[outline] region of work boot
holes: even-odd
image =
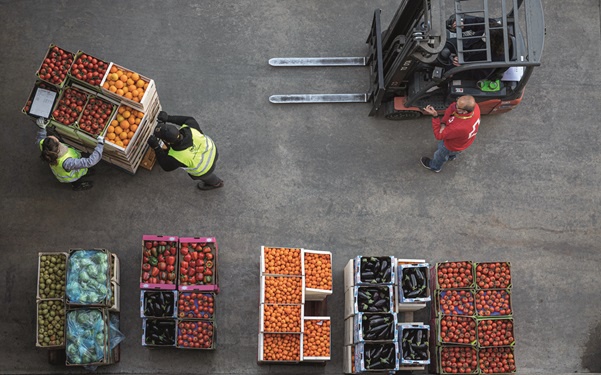
[[[72,189],[75,191],[82,191],[91,189],[93,186],[93,182],[91,181],[84,181],[80,182],[72,184]]]
[[[440,172],[441,169],[434,169],[430,167],[430,165],[431,159],[427,157],[422,157],[421,160],[421,164],[426,168],[432,171],[437,173]]]
[[[208,185],[203,182],[202,181],[198,183],[197,188],[198,186],[198,189],[206,191],[206,190],[210,190],[220,188],[224,186],[224,183],[222,179],[218,184],[214,185]]]

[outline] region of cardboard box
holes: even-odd
[[[177,277],[170,283],[164,282],[166,283],[155,282],[157,283],[150,283],[149,280],[143,280],[144,272],[149,272],[143,270],[144,258],[145,243],[148,241],[165,242],[175,242],[177,248],[178,236],[167,236],[147,235],[143,235],[142,250],[141,264],[140,289],[145,289],[176,290]],[[178,271],[177,254],[177,250],[174,256],[176,257],[176,261],[174,265],[174,272],[176,276]]]
[[[261,276],[260,291],[260,304],[266,303],[270,304],[274,303],[295,304],[305,304],[305,278],[301,276],[290,276],[286,275],[278,276],[272,276],[268,275],[266,276]],[[272,299],[266,300],[265,293],[266,283],[268,283],[272,280],[283,279],[287,279],[291,279],[297,282],[300,286],[299,294],[296,299],[291,297],[293,296],[286,295],[289,299],[285,301],[276,301]],[[278,290],[274,290],[275,293],[278,293]],[[284,295],[281,296],[284,297]]]
[[[302,249],[303,255],[303,263],[305,263],[307,259],[307,255],[311,256],[311,254],[317,254],[329,257],[329,275],[331,283],[331,287],[328,289],[311,288],[307,287],[305,289],[305,299],[308,301],[321,301],[331,295],[333,291],[332,268],[332,253],[327,251],[313,250]],[[304,264],[305,280],[306,285],[306,278],[312,273],[307,268],[307,264]]]
[[[450,350],[459,350],[463,352],[466,357],[476,361],[477,365],[473,369],[473,371],[466,373],[471,374],[475,374],[479,373],[479,368],[478,364],[479,362],[478,349],[472,346],[458,345],[444,345],[436,347],[436,365],[435,367],[438,374],[452,374],[459,373],[459,368],[456,369],[456,372],[450,371],[446,371],[453,368],[453,363],[449,361],[450,362],[443,361],[442,357],[444,352]]]
[[[436,344],[453,345],[470,345],[475,346],[477,343],[477,322],[475,317],[464,316],[454,315],[456,316],[443,315],[436,318]],[[461,323],[465,322],[469,325],[474,327],[475,334],[475,338],[469,342],[458,342],[458,340],[454,338],[449,338],[444,342],[441,333],[441,320],[456,320]]]
[[[401,352],[400,361],[402,365],[423,365],[430,364],[430,349],[429,345],[430,333],[430,326],[419,323],[399,323],[397,326]],[[409,357],[405,358],[405,339],[407,334],[411,339],[411,333],[416,330],[422,330],[424,337],[423,341],[428,343],[428,347],[426,351],[427,355],[427,359],[412,359]]]
[[[354,316],[345,319],[344,322],[344,345],[354,345],[355,343],[355,335]]]
[[[193,284],[186,284],[181,273],[178,268],[178,275],[177,279],[178,283],[178,290],[183,291],[202,291],[219,293],[219,282],[218,245],[215,237],[183,237],[179,239],[180,246],[179,257],[179,264],[181,265],[184,258],[181,249],[183,244],[198,244],[204,247],[208,247],[211,249],[212,259],[206,259],[206,253],[202,252],[205,258],[201,259],[205,262],[204,266],[207,270],[206,263],[209,260],[213,262],[212,275],[212,280],[208,283],[204,282],[200,283],[197,281]],[[207,276],[205,271],[203,276]]]
[[[175,290],[140,290],[140,318],[153,318],[160,319],[158,318],[166,319],[171,318],[176,319],[178,316],[178,310],[177,306],[178,296],[178,292]],[[152,294],[156,294],[159,293],[163,295],[163,299],[168,298],[167,295],[171,296],[173,303],[172,307],[173,309],[173,313],[167,316],[153,316],[150,312],[146,313],[146,302],[148,297]],[[166,301],[164,305],[167,305]]]
[[[260,332],[265,333],[304,333],[304,305],[298,304],[260,304]],[[267,309],[274,308],[289,308],[293,311],[290,315],[298,316],[300,327],[300,331],[279,332],[273,331],[265,331],[265,311],[266,307]]]
[[[304,261],[303,252],[301,248],[288,247],[268,246],[261,246],[260,265],[260,275],[278,275],[301,276],[305,275],[304,265]],[[300,273],[293,274],[277,271],[270,271],[266,269],[266,252],[270,252],[270,249],[288,249],[294,253],[298,253],[300,260]]]
[[[259,333],[258,338],[258,364],[295,364],[301,362],[303,355],[303,333],[288,333],[284,334],[280,333]],[[267,337],[274,340],[283,340],[287,341],[292,340],[297,342],[300,348],[298,355],[296,358],[288,360],[276,360],[265,357],[264,346]]]
[[[120,285],[114,281],[111,281],[111,291],[110,306],[109,311],[114,312],[120,312]]]
[[[142,346],[149,347],[171,347],[175,348],[177,340],[177,321],[174,319],[146,318],[143,318],[142,323],[143,333],[141,338]],[[173,333],[173,344],[159,344],[155,342],[151,341],[152,329],[151,327],[158,324],[160,324],[164,330],[168,332]]]
[[[478,278],[478,273],[474,271],[476,289],[511,289],[512,286],[511,281],[511,262],[481,262],[479,263],[474,263],[474,270],[477,271],[482,267],[483,269],[482,276]],[[492,275],[485,275],[484,270],[493,271]],[[487,283],[483,278],[485,276],[491,278],[491,282]]]
[[[484,289],[476,290],[475,294],[476,314],[477,317],[493,317],[512,316],[511,289]],[[495,308],[492,304],[492,302],[497,299],[503,299],[506,303],[507,307]],[[479,310],[477,307],[478,305],[482,306]],[[489,296],[489,299],[484,298]],[[491,300],[490,297],[494,297]]]
[[[343,373],[346,374],[355,374],[357,373],[355,367],[355,359],[354,352],[355,348],[354,345],[345,345],[343,348]]]
[[[309,321],[319,325],[325,324],[329,325],[329,329],[326,332],[329,344],[329,352],[327,356],[311,356],[311,353],[306,352],[304,347],[303,353],[302,360],[309,362],[318,362],[330,360],[331,356],[331,332],[330,317],[304,317],[303,327],[305,327]],[[303,343],[311,342],[312,336],[305,330],[303,334]]]
[[[354,345],[355,361],[355,367],[356,371],[361,372],[378,372],[395,371],[399,369],[400,361],[400,357],[399,344],[396,342],[388,342],[384,343],[359,343]],[[366,351],[373,350],[373,348],[378,348],[382,346],[388,348],[392,347],[394,351],[394,357],[395,361],[394,364],[389,364],[392,365],[382,369],[370,369],[368,364],[367,359]]]
[[[216,322],[213,320],[200,320],[178,319],[178,326],[177,330],[178,334],[176,342],[176,347],[179,349],[212,350],[216,350]],[[189,326],[188,330],[193,330],[192,333],[183,334],[180,327],[181,323],[190,325]],[[202,346],[199,341],[205,336],[209,336],[211,344]],[[199,347],[193,346],[197,344],[192,340],[195,338],[200,338],[198,342]],[[180,345],[179,341],[184,339],[184,343]],[[206,330],[206,335],[202,332]],[[187,341],[188,345],[185,345]]]
[[[216,294],[213,292],[187,291],[189,292],[182,291],[178,293],[177,312],[178,318],[192,320],[196,319],[211,320],[215,320],[216,308]],[[208,307],[213,310],[205,311],[200,311],[197,315],[194,310],[194,309],[201,306],[205,301],[210,304]],[[192,305],[185,306],[186,301]],[[186,307],[190,307],[190,310],[186,311]],[[187,297],[191,297],[188,300]],[[182,310],[182,304],[184,307]]]
[[[435,286],[436,289],[474,289],[475,285],[474,278],[475,280],[474,263],[471,261],[456,261],[454,262],[446,262],[436,263],[435,267],[431,268],[431,272],[430,283]],[[441,285],[441,280],[438,276],[439,271],[443,268],[448,268],[451,264],[466,263],[466,270],[471,270],[472,282],[464,283],[463,286],[458,284],[457,286],[451,285],[447,286],[445,285]]]
[[[120,283],[120,261],[118,257],[115,253],[111,253],[110,256],[110,263],[111,281],[112,281],[118,284]]]
[[[514,325],[512,317],[501,317],[497,318],[490,317],[486,318],[481,318],[477,319],[478,348],[491,347],[499,347],[503,346],[512,347],[515,345]],[[504,340],[502,341],[498,341],[496,346],[492,339],[486,340],[480,332],[486,332],[483,328],[497,324],[495,325],[506,324],[506,329],[498,329],[498,336],[498,340]]]
[[[386,292],[386,294],[389,300],[389,304],[385,307],[388,311],[375,312],[373,313],[390,312],[396,312],[396,306],[394,288],[392,285],[378,285],[374,284],[370,286],[356,286],[347,290],[345,293],[345,319],[362,312],[368,312],[370,311],[365,311],[359,306],[358,297],[358,292],[366,290],[366,288],[379,288]]]
[[[375,313],[359,313],[353,316],[354,344],[358,343],[367,342],[398,342],[397,317],[397,313],[383,313],[379,314]],[[366,319],[377,315],[388,318],[391,322],[390,324],[394,327],[393,332],[391,337],[387,339],[367,339],[364,334],[367,323]]]
[[[98,93],[101,93],[101,86],[103,78],[109,71],[109,63],[99,58],[80,50],[75,54],[74,63],[68,71],[68,75],[69,79]],[[101,81],[98,85],[90,83],[86,81],[77,78],[74,73],[74,66],[78,61],[83,54],[86,54],[88,57],[97,59],[99,63],[101,62],[107,65],[105,72],[100,74],[98,79]]]
[[[431,300],[429,275],[430,277],[429,267],[429,263],[421,263],[419,264],[414,264],[408,265],[402,264],[398,265],[398,296],[399,304],[410,303],[423,303],[427,302]],[[426,295],[421,297],[412,297],[406,296],[403,290],[403,286],[404,282],[408,282],[403,277],[410,276],[413,269],[418,269],[422,272],[425,282],[421,285],[425,285],[425,289]],[[417,282],[421,282],[418,279]]]
[[[435,310],[437,315],[453,315],[474,316],[476,315],[475,300],[475,294],[473,290],[465,289],[445,289],[435,291]],[[443,310],[444,304],[449,305],[452,298],[458,298],[461,300],[455,306],[454,304],[452,310]]]

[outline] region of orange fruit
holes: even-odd
[[[137,81],[136,84],[137,87],[144,87],[145,83],[144,81],[140,79],[140,80]]]
[[[127,120],[123,120],[121,121],[119,127],[120,125],[121,129],[125,129],[129,127],[130,124],[129,123]],[[119,134],[118,132],[117,134]]]
[[[110,70],[110,73],[116,73],[118,70],[116,66],[112,66]]]
[[[135,124],[140,124],[141,120],[140,118],[136,118],[135,120]]]
[[[143,87],[145,90],[148,88],[149,83],[145,83]]]
[[[128,121],[130,125],[136,124],[135,123],[136,118],[132,116],[129,119],[128,117]]]
[[[126,110],[123,112],[122,113],[123,118],[127,119],[131,116],[131,112],[127,110]]]
[[[138,118],[142,119],[144,117],[144,113],[140,111],[138,111],[137,116]]]
[[[127,138],[127,134],[124,130],[124,132],[122,132],[119,134],[119,138],[122,140],[123,140]]]
[[[110,133],[114,133],[114,131],[115,129],[113,125],[109,125],[107,129],[107,132]],[[113,121],[115,121],[114,119]]]
[[[133,72],[131,76],[131,79],[134,81],[138,81],[140,78],[139,74],[138,74],[134,72]]]
[[[121,74],[123,75],[120,75],[119,79],[123,82],[125,82],[123,83],[127,82],[128,78],[126,74]]]
[[[136,124],[130,126],[130,131],[134,132],[135,134],[136,129],[137,131],[138,125]]]
[[[116,86],[112,85],[110,85],[108,89],[112,92],[115,93],[117,90]]]
[[[126,110],[124,106],[120,106],[118,109],[118,113],[121,114]]]
[[[133,98],[133,94],[132,96],[131,92],[126,92],[124,96],[126,97],[124,98],[131,99]]]
[[[108,81],[104,81],[106,82],[101,86],[105,89],[109,89],[109,85],[110,86]]]
[[[120,126],[116,126],[118,127],[115,127],[115,133],[116,135],[120,135],[123,131],[123,130]]]
[[[134,132],[130,130],[127,134],[127,138],[130,139],[134,136]]]
[[[134,81],[130,78],[128,78],[126,82],[127,85],[129,86],[134,84]]]
[[[107,134],[108,139],[110,140],[114,140],[116,137],[115,133],[111,132]]]
[[[124,91],[121,89],[117,89],[116,93],[119,95],[123,96],[124,95]]]
[[[124,83],[121,81],[119,80],[115,82],[115,87],[118,89],[122,89],[124,87]]]
[[[140,92],[139,91],[138,89],[135,89],[131,91],[131,92],[134,97],[138,97]]]
[[[129,139],[125,139],[124,141],[123,139],[123,146],[127,146],[128,145],[130,141]]]

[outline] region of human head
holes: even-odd
[[[462,96],[457,99],[456,108],[457,110],[461,110],[465,113],[469,113],[473,112],[476,103],[474,97],[470,95],[466,95]]]
[[[40,156],[42,160],[52,165],[56,165],[59,154],[60,146],[60,141],[54,136],[48,136],[43,140],[42,145],[41,156]]]
[[[168,124],[164,123],[159,123],[156,127],[154,131],[154,135],[158,138],[169,144],[177,144],[181,140],[181,136],[179,132],[178,128],[173,125]]]

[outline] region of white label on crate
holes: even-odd
[[[46,89],[38,88],[35,95],[29,112],[33,115],[48,118],[52,109],[57,93]]]

